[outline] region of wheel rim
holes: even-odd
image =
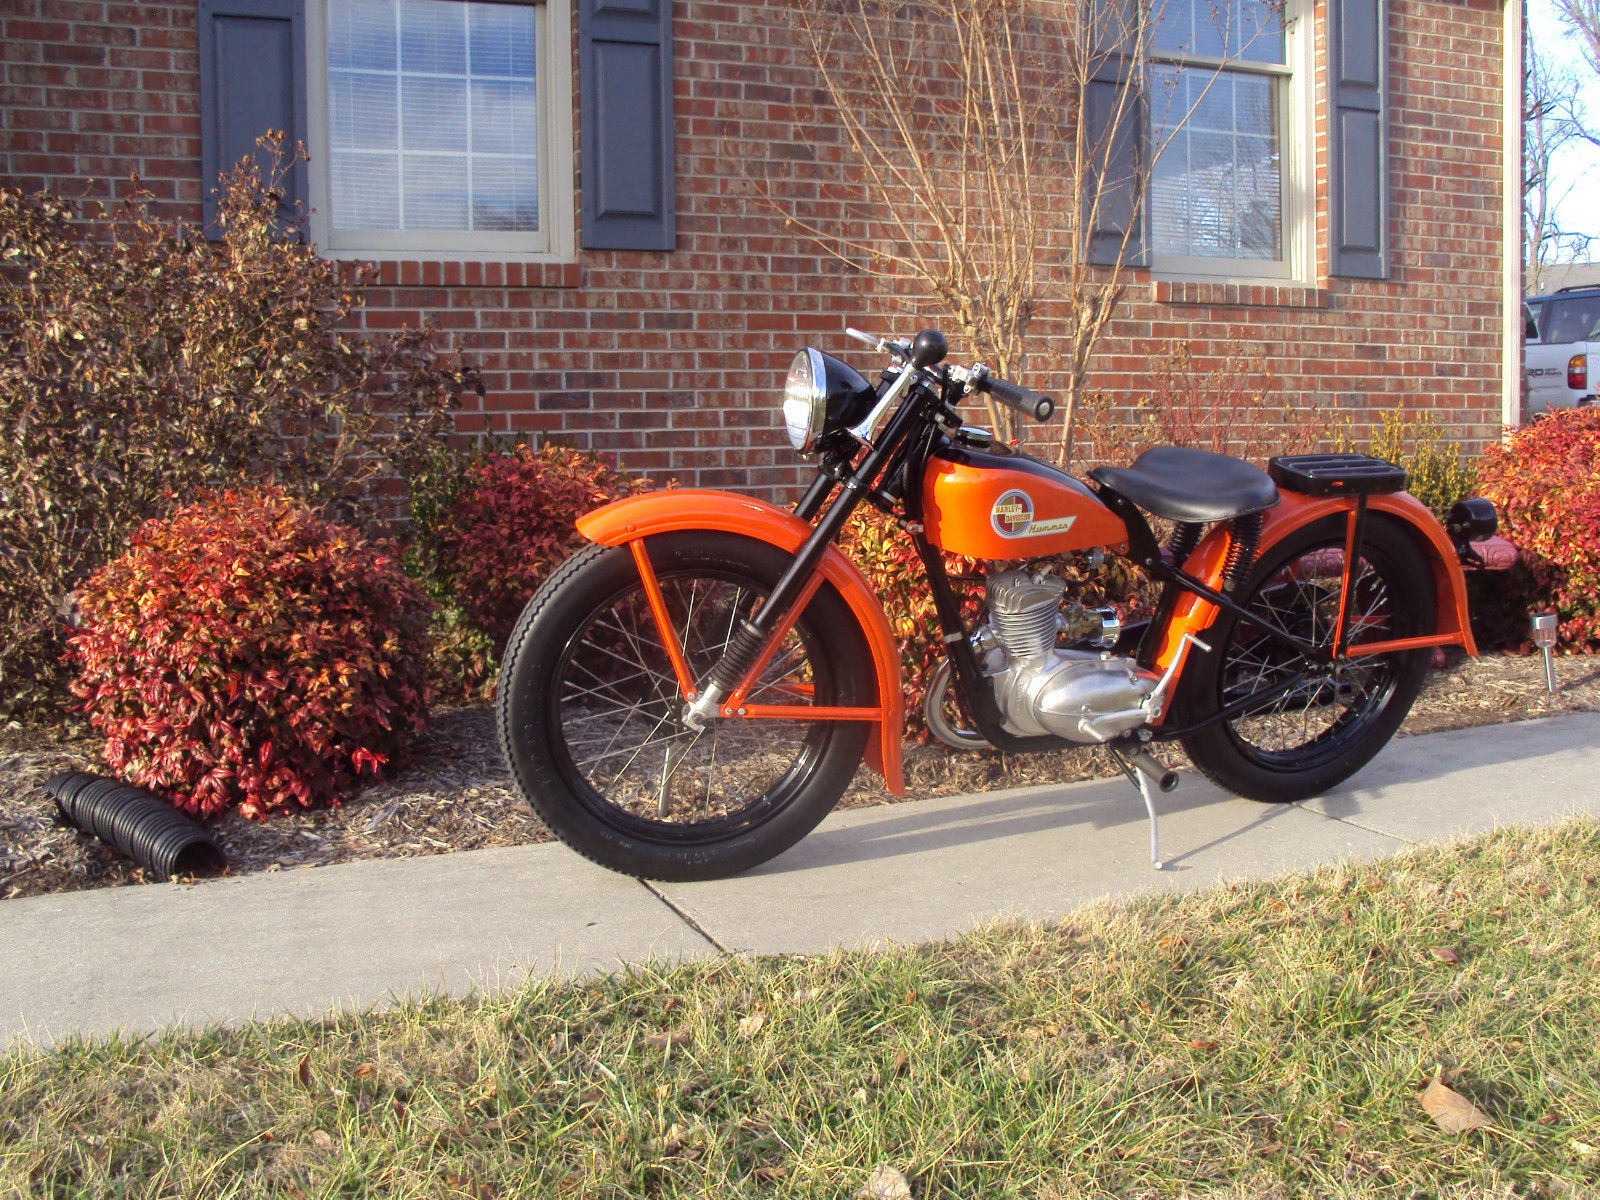
[[[1301,667],[1309,667],[1306,678],[1284,693],[1228,723],[1229,735],[1243,755],[1265,768],[1304,770],[1341,756],[1388,703],[1398,685],[1400,654],[1380,654],[1318,667],[1241,619],[1235,622],[1227,640],[1219,680],[1223,707],[1290,679]],[[1329,543],[1297,555],[1262,581],[1243,606],[1285,631],[1319,648],[1330,648],[1336,632],[1343,577],[1343,546]],[[1357,564],[1351,597],[1348,644],[1401,638],[1394,594],[1381,563],[1364,554]]]
[[[681,724],[684,700],[641,584],[634,582],[600,603],[569,638],[556,672],[550,730],[560,766],[577,796],[599,819],[632,837],[663,843],[704,843],[738,835],[772,818],[799,794],[825,752],[832,731],[826,721],[716,719],[698,734]],[[746,577],[701,569],[659,575],[660,590],[691,675],[700,687],[732,636],[739,618],[750,614],[766,596],[766,587]],[[816,634],[802,617],[774,654],[746,699],[752,704],[808,706],[834,703],[835,681]]]

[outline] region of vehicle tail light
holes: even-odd
[[[1567,388],[1583,390],[1587,388],[1587,369],[1586,354],[1579,354],[1571,357],[1567,365]]]

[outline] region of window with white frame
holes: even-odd
[[[1246,278],[1288,278],[1298,275],[1304,236],[1301,227],[1308,206],[1303,101],[1304,21],[1294,20],[1294,5],[1272,0],[1164,0],[1154,35],[1150,76],[1151,139],[1155,153],[1147,193],[1152,267],[1165,274]]]
[[[313,0],[307,11],[313,238],[326,253],[443,258],[485,253],[500,258],[566,256],[572,253],[571,98],[567,0]]]

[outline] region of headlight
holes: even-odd
[[[809,347],[795,356],[785,380],[783,411],[789,441],[796,450],[803,453],[818,450],[834,434],[859,422],[871,408],[876,399],[874,390],[859,373],[840,360]]]
[[[790,444],[799,452],[807,452],[815,448],[823,432],[826,416],[826,371],[821,352],[809,347],[796,354],[787,374],[784,391],[783,414]]]

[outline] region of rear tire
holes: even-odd
[[[1431,647],[1349,659],[1327,668],[1312,667],[1306,681],[1258,709],[1231,721],[1214,723],[1181,740],[1197,769],[1224,790],[1263,802],[1291,802],[1318,795],[1356,773],[1392,738],[1422,687],[1432,656]],[[1346,519],[1335,517],[1318,521],[1268,549],[1240,592],[1241,605],[1316,646],[1331,645],[1338,617]],[[1352,601],[1350,644],[1423,636],[1432,633],[1437,622],[1432,571],[1412,538],[1397,524],[1374,515],[1367,520]],[[1269,640],[1247,622],[1225,612],[1201,637],[1212,650],[1193,648],[1174,699],[1173,725],[1188,725],[1255,691],[1287,678],[1308,662],[1290,647]]]
[[[717,718],[698,735],[680,722],[684,702],[629,547],[590,546],[569,559],[530,600],[511,635],[499,677],[497,716],[502,751],[521,795],[559,838],[596,863],[630,875],[674,881],[727,877],[763,862],[797,842],[835,805],[860,760],[870,726],[867,722],[807,721],[805,707],[873,705],[876,691],[867,644],[851,609],[831,585],[822,585],[751,691],[749,703],[794,705],[795,720]],[[701,687],[741,616],[749,615],[790,565],[793,556],[761,541],[726,533],[687,531],[649,538],[646,546],[691,674]]]

